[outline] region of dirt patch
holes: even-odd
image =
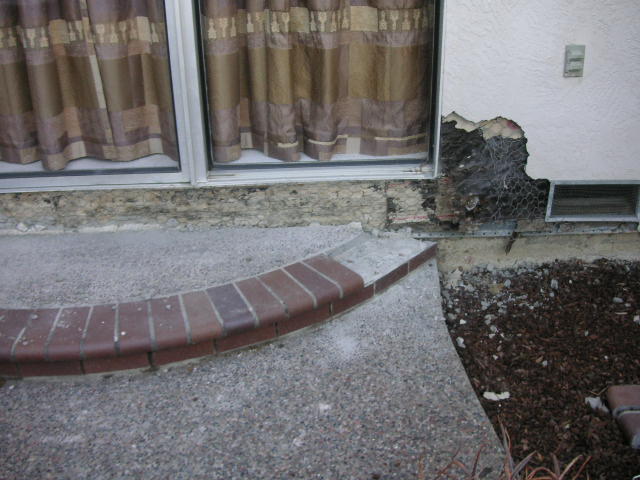
[[[541,454],[534,461],[550,466],[551,453],[566,463],[578,455],[592,456],[588,471],[592,479],[630,479],[640,474],[640,452],[628,447],[616,423],[608,413],[594,410],[584,401],[588,397],[603,397],[607,387],[618,384],[640,384],[640,262],[598,260],[593,263],[577,261],[554,262],[533,267],[523,266],[512,269],[478,268],[443,278],[443,308],[451,336],[481,403],[497,430],[500,420],[505,424],[514,442],[514,457],[521,458],[534,449]],[[509,399],[491,400],[483,397],[508,393]]]

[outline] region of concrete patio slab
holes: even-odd
[[[166,364],[245,347],[273,339],[326,320],[376,296],[436,255],[436,244],[414,240],[405,235],[388,233],[374,235],[363,233],[342,245],[260,275],[196,291],[167,293],[160,297],[131,302],[128,296],[116,304],[68,305],[45,309],[36,304],[26,309],[0,309],[0,375],[7,378],[104,373],[120,370],[158,367]],[[236,260],[246,254],[241,242],[227,251],[227,256]],[[56,269],[69,275],[78,258],[70,257]],[[100,262],[115,261],[112,253],[106,253]],[[147,253],[142,246],[136,248],[141,254]]]
[[[259,274],[339,245],[363,233],[359,224],[342,226],[318,226],[264,229],[256,228],[214,228],[190,231],[170,229],[131,232],[101,233],[8,235],[0,236],[0,307],[5,308],[23,308],[71,305],[116,303],[125,300],[135,301],[185,291],[196,290]]]
[[[436,264],[432,259],[378,297],[331,322],[257,348],[148,373],[48,381],[8,381],[0,390],[0,477],[8,479],[29,478],[83,479],[144,478],[205,479],[271,478],[338,479],[395,479],[420,478],[421,464],[425,466],[423,479],[432,478],[435,469],[444,465],[459,447],[465,461],[485,442],[488,446],[485,461],[487,479],[496,476],[501,452],[494,433],[473,392],[452,345],[442,316]]]

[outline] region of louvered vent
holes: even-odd
[[[547,219],[551,221],[638,221],[639,185],[605,184],[586,184],[580,185],[554,184],[551,190],[551,203]]]

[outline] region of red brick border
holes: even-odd
[[[358,305],[385,290],[435,255],[436,245],[431,245],[365,286],[360,275],[327,255],[318,255],[258,276],[206,289],[136,302],[123,302],[119,304],[24,310],[0,310],[0,377],[17,377],[89,374],[131,369],[147,368],[237,349],[264,342],[326,320]]]

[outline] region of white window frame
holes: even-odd
[[[437,87],[434,96],[435,141],[432,153],[434,161],[423,166],[416,164],[377,165],[373,164],[340,166],[312,166],[297,168],[251,168],[218,172],[210,170],[206,142],[205,116],[199,62],[200,49],[198,43],[196,24],[198,20],[194,2],[186,0],[165,0],[171,74],[173,86],[175,116],[181,168],[180,172],[164,173],[140,173],[132,172],[112,174],[70,175],[0,178],[0,193],[40,191],[89,190],[132,188],[178,188],[255,185],[336,181],[379,180],[420,180],[433,178],[440,173],[439,160],[443,57],[445,0],[440,0],[440,14],[437,20],[439,36],[435,76]],[[118,168],[126,168],[127,164],[123,162]]]

